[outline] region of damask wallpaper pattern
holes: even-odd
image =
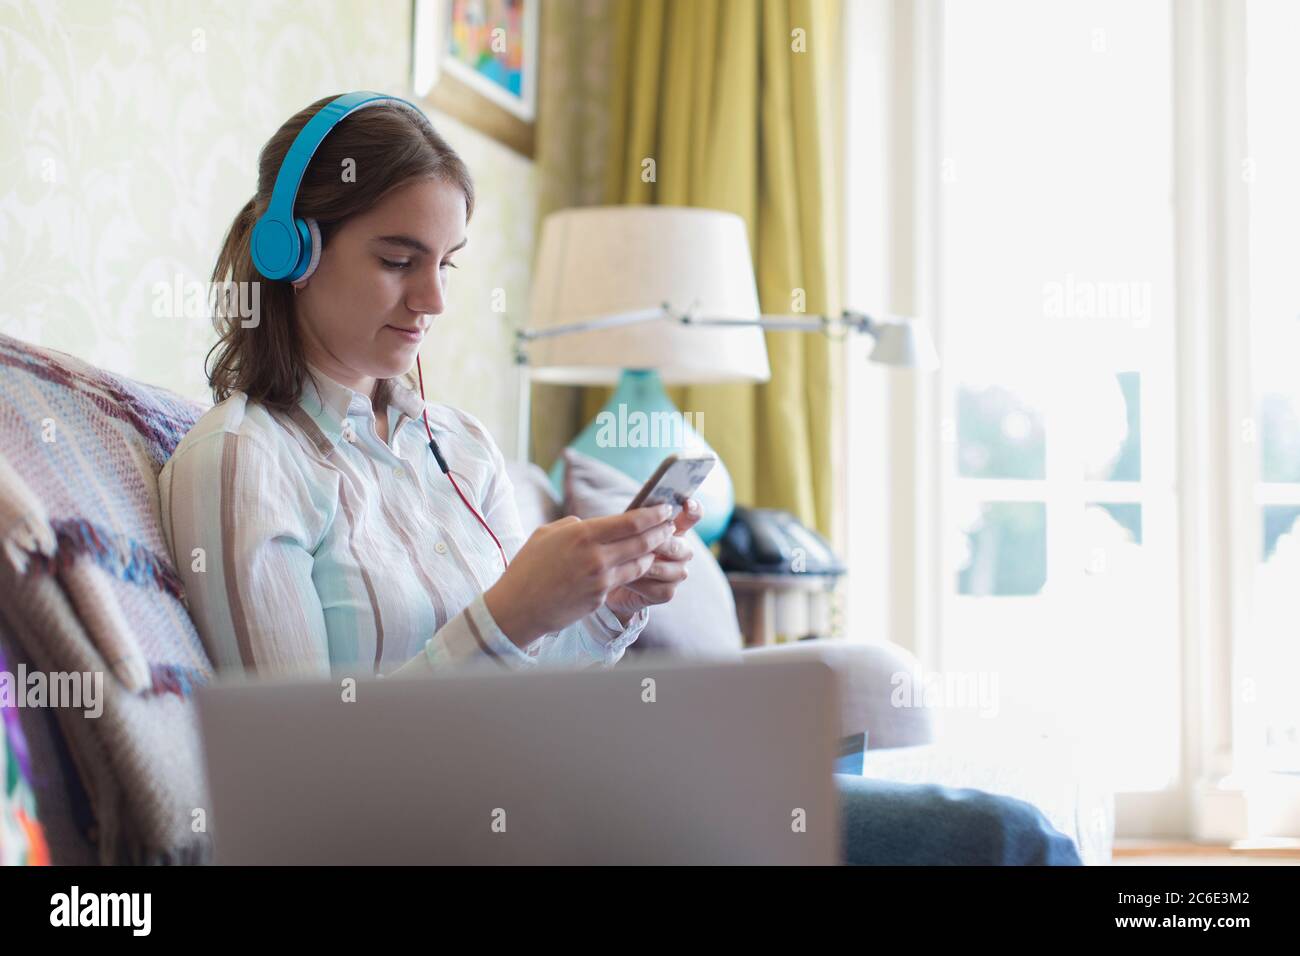
[[[610,120],[610,94],[613,12],[613,0],[545,0],[542,7],[542,54],[539,89],[538,186],[538,235],[543,218],[549,213],[565,207],[601,204]],[[532,424],[532,459],[548,468],[582,426],[579,390],[571,386],[533,385]]]
[[[215,335],[198,311],[155,315],[163,287],[184,303],[189,285],[207,281],[224,231],[254,189],[257,152],[288,115],[323,95],[365,88],[409,96],[410,0],[185,0],[0,0],[0,281],[0,332],[73,353],[103,367],[209,401],[202,363]],[[443,115],[430,112],[435,125],[461,154],[475,178],[479,202],[450,292],[450,309],[438,319],[422,356],[431,397],[458,405],[483,419],[508,455],[514,452],[517,385],[511,350],[513,327],[524,320],[538,217],[539,165]],[[565,8],[600,8],[577,0],[561,0],[546,29],[562,35],[572,27]],[[557,58],[573,54],[571,43],[545,44],[542,90]],[[542,145],[542,162],[579,178]],[[491,310],[496,289],[504,290],[505,314]],[[546,195],[568,196],[570,186],[547,184]]]

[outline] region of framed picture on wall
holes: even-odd
[[[435,109],[452,116],[532,159],[534,152],[540,0],[413,0],[412,25],[412,83],[416,96]]]

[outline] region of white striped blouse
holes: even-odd
[[[185,586],[188,608],[217,668],[278,675],[413,674],[457,665],[520,669],[546,663],[573,666],[612,665],[644,629],[649,609],[638,612],[626,627],[605,607],[520,649],[499,629],[482,597],[503,571],[499,550],[439,469],[426,441],[419,395],[395,380],[388,409],[389,444],[377,435],[371,400],[310,366],[300,402],[286,414],[234,394],[205,413],[178,446],[158,477],[163,532]],[[430,427],[456,480],[512,558],[524,541],[511,483],[497,444],[473,415],[432,401],[427,406]]]

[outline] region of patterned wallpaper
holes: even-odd
[[[539,84],[538,199],[538,230],[547,213],[566,207],[601,204],[609,120],[609,82],[614,12],[613,0],[547,0],[543,5],[541,76]],[[532,458],[547,469],[582,425],[578,388],[541,384],[533,386]]]
[[[215,338],[204,316],[156,317],[156,284],[206,282],[228,223],[254,190],[256,156],[262,144],[290,113],[326,94],[366,88],[409,96],[410,0],[186,0],[185,4],[161,0],[0,0],[0,164],[0,332],[72,353],[114,371],[208,401],[202,360]],[[465,160],[477,184],[478,204],[447,310],[422,354],[431,397],[458,405],[481,417],[509,456],[514,452],[517,387],[511,352],[513,325],[523,321],[538,218],[539,166],[444,115],[430,112],[433,122]],[[505,289],[508,315],[491,312],[489,299],[494,288]],[[567,19],[547,16],[550,31],[564,34]],[[568,196],[569,186],[560,184],[542,192]]]

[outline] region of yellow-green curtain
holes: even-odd
[[[831,71],[836,54],[838,5],[832,0],[617,0],[612,58],[611,123],[605,202],[706,207],[733,212],[746,221],[763,313],[790,314],[798,311],[800,293],[807,315],[839,313],[839,302],[832,270],[833,210]],[[683,386],[668,390],[680,410],[703,414],[704,436],[730,469],[738,503],[787,509],[806,524],[832,535],[835,495],[832,447],[837,428],[841,387],[837,343],[818,333],[770,332],[765,335],[773,377],[766,384]],[[609,398],[608,388],[584,389],[584,421],[589,421]],[[643,161],[654,159],[655,181],[643,180]]]

